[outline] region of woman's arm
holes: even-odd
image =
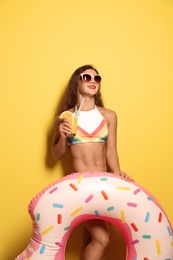
[[[110,110],[108,110],[106,114],[106,119],[108,123],[108,128],[109,132],[107,140],[107,163],[110,170],[110,171],[114,172],[118,174],[121,172],[118,155],[117,148],[117,117],[116,113]]]
[[[67,148],[67,135],[71,133],[71,127],[68,121],[61,119],[58,117],[57,116],[55,120],[54,133],[53,140],[51,150],[54,157],[57,160],[61,159],[65,153]]]
[[[107,140],[107,163],[110,170],[110,171],[115,173],[115,174],[119,175],[123,178],[128,181],[130,181],[132,180],[130,176],[126,173],[121,171],[119,161],[117,149],[117,117],[116,113],[110,110],[108,110],[106,117],[106,118],[108,122],[108,126],[109,132]]]

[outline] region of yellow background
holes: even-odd
[[[55,110],[61,98],[66,83],[74,70],[79,66],[90,63],[96,66],[103,78],[102,91],[106,106],[116,111],[118,115],[118,146],[121,168],[132,176],[140,184],[150,191],[158,199],[173,224],[173,94],[173,2],[169,0],[125,0],[89,1],[33,0],[28,1],[16,0],[0,0],[0,96],[1,100],[0,119],[1,126],[0,139],[0,177],[0,202],[1,206],[0,255],[0,260],[11,260],[24,249],[28,242],[32,228],[31,221],[27,211],[27,206],[31,198],[44,187],[70,170],[64,167],[63,161],[55,164],[50,151],[50,147]],[[69,252],[67,258],[73,260],[78,253],[71,247],[76,252]],[[113,246],[109,251],[107,259],[111,259],[110,255],[115,255]],[[74,239],[79,239],[77,234]],[[120,260],[120,256],[115,258]]]

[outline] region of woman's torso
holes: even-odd
[[[89,111],[81,111],[79,114],[79,125],[77,133],[74,138],[69,138],[70,145],[69,146],[72,157],[73,163],[73,170],[77,172],[82,171],[107,171],[106,162],[106,141],[108,133],[108,124],[105,118],[101,112],[104,111],[104,108],[99,109],[98,107],[93,110]]]

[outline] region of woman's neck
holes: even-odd
[[[84,101],[83,98],[80,100],[78,100],[77,105],[78,110],[80,106],[81,106],[80,110],[83,111],[87,111],[91,110],[95,108],[95,102],[94,97],[91,98],[85,97]],[[82,102],[82,107],[81,105]]]

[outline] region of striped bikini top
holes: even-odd
[[[78,117],[78,122],[77,131],[75,136],[68,136],[68,143],[69,145],[74,144],[78,144],[90,142],[106,142],[106,141],[108,134],[108,126],[107,121],[106,121],[98,110],[96,106],[93,110],[87,111],[80,111]]]

